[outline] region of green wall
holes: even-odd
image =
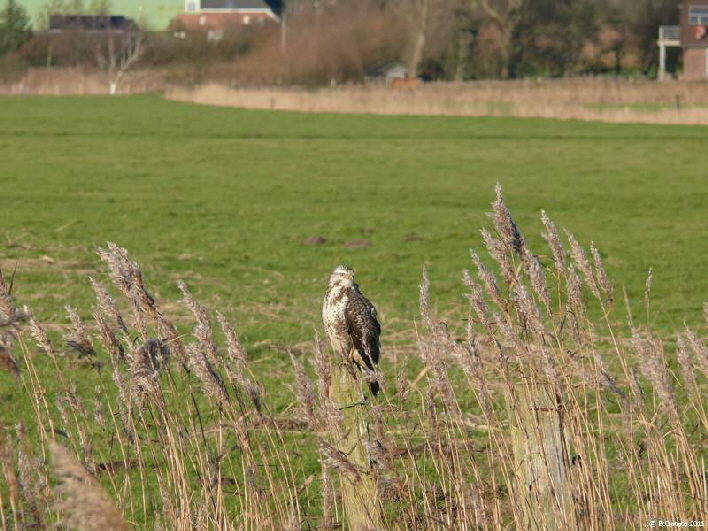
[[[157,30],[165,29],[172,18],[184,11],[185,4],[184,0],[108,0],[110,15],[123,15],[141,23],[146,29]],[[32,19],[33,29],[42,29],[46,24],[47,6],[59,6],[58,11],[66,13],[87,14],[92,14],[96,12],[96,6],[102,4],[101,0],[17,0],[18,4],[25,8]],[[1,4],[5,0],[0,0]]]

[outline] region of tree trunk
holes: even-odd
[[[430,0],[421,0],[419,16],[417,23],[416,31],[413,48],[408,69],[408,77],[413,78],[418,78],[418,67],[422,60],[426,39],[428,13]]]
[[[370,472],[371,467],[368,449],[369,436],[368,405],[365,401],[361,389],[361,379],[356,379],[347,366],[345,361],[333,367],[331,392],[333,401],[343,415],[342,431],[334,434],[333,444],[359,469],[360,474],[340,473],[340,481],[345,515],[351,531],[362,531],[383,530],[383,525],[379,514],[377,482]]]
[[[510,75],[511,44],[511,33],[507,27],[501,27],[500,58],[501,63],[500,76],[503,79],[509,79]]]
[[[462,82],[465,77],[465,73],[469,62],[470,50],[472,39],[470,32],[465,30],[461,32],[458,38],[457,64],[456,66],[454,80],[457,82]]]

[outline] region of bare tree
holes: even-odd
[[[408,50],[406,54],[406,62],[409,77],[417,77],[420,64],[424,56],[431,19],[436,8],[441,0],[395,0],[387,4],[392,8],[395,15],[403,20],[407,30],[408,36],[407,41]]]
[[[408,66],[409,77],[417,77],[418,73],[418,67],[422,60],[425,46],[430,9],[431,0],[411,0],[410,3],[412,10],[411,15],[413,18],[412,25],[414,33],[413,44]]]
[[[616,0],[609,0],[609,4],[614,8],[622,21],[629,26],[638,43],[637,51],[640,57],[640,67],[646,73],[657,67],[658,60],[657,49],[655,42],[659,26],[669,24],[678,24],[680,0],[636,0],[632,2],[620,2]]]
[[[499,32],[500,36],[500,46],[501,78],[508,78],[510,73],[510,66],[513,42],[512,41],[514,28],[519,21],[524,0],[480,0],[481,7],[485,13]]]
[[[106,30],[101,33],[96,43],[95,52],[96,62],[100,69],[107,74],[110,95],[116,94],[119,86],[125,75],[137,63],[144,53],[144,43],[145,37],[142,31],[136,26],[130,26],[119,29],[112,28],[109,24]]]
[[[470,53],[473,43],[474,37],[480,25],[479,14],[479,0],[458,0],[457,4],[453,7],[456,37],[456,62],[454,72],[454,81],[463,81],[469,64]]]

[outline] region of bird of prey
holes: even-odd
[[[323,321],[326,334],[335,352],[354,363],[362,371],[364,365],[368,371],[374,371],[379,359],[379,342],[380,328],[375,307],[360,291],[358,285],[354,283],[354,271],[346,266],[342,265],[333,270],[329,279],[323,306]],[[378,381],[369,377],[369,385],[373,394],[377,395],[379,388]]]

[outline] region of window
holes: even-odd
[[[218,41],[224,38],[224,30],[209,30],[207,34],[207,37],[208,41]]]
[[[197,2],[193,0],[188,0],[186,3],[186,11],[188,12],[192,12],[192,13],[197,11]]]
[[[708,25],[708,5],[704,6],[691,6],[689,9],[689,24],[694,25]]]

